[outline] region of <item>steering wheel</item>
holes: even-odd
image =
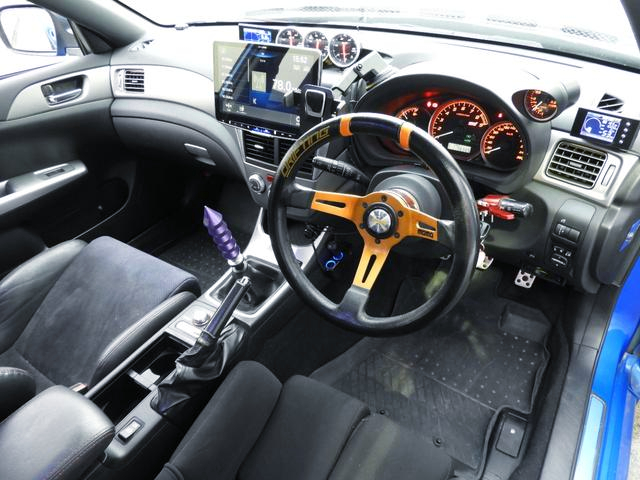
[[[268,224],[274,253],[284,276],[297,294],[317,312],[340,326],[370,335],[405,332],[444,313],[454,306],[466,290],[476,265],[479,245],[479,222],[475,199],[463,172],[444,147],[424,131],[412,124],[387,115],[359,113],[340,116],[321,123],[308,131],[294,143],[281,162],[271,188],[268,207]],[[374,191],[363,196],[308,189],[295,183],[295,174],[301,164],[321,146],[336,138],[362,134],[378,136],[393,140],[416,157],[437,175],[451,203],[454,220],[438,219],[415,208],[415,204],[401,191],[390,190]],[[310,209],[352,221],[365,242],[353,283],[340,303],[334,303],[321,293],[305,275],[293,254],[287,228],[287,207]],[[371,290],[392,248],[407,237],[417,237],[440,243],[448,248],[453,256],[449,274],[437,292],[418,307],[405,313],[387,317],[376,317],[368,315],[365,309]]]

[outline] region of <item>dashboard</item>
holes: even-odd
[[[532,216],[508,221],[495,218],[484,244],[486,253],[553,282],[593,293],[602,284],[620,284],[637,251],[635,233],[640,227],[640,140],[637,136],[640,98],[635,94],[640,74],[629,70],[531,49],[397,31],[384,31],[340,25],[238,24],[188,27],[184,29],[159,29],[149,38],[113,53],[107,74],[113,101],[110,110],[114,128],[126,146],[148,155],[160,155],[245,180],[256,203],[266,208],[269,188],[278,165],[300,132],[265,124],[272,114],[246,115],[246,120],[220,121],[221,105],[215,98],[214,43],[241,40],[316,51],[321,66],[318,87],[339,93],[340,112],[371,112],[389,114],[415,124],[435,137],[460,165],[479,200],[489,194],[505,195],[533,206]],[[358,136],[343,144],[331,144],[319,154],[351,163],[372,176],[419,170],[418,162],[394,143],[367,136]],[[299,170],[297,183],[318,190],[339,189],[346,181],[308,163]],[[7,119],[18,118],[51,106],[33,103],[42,86],[36,83],[15,97]],[[86,95],[109,95],[101,67],[83,73],[93,87]],[[361,75],[358,69],[373,52],[389,67],[384,75]],[[290,126],[297,126],[294,114],[282,107]]]

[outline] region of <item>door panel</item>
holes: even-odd
[[[0,81],[0,275],[43,248],[80,235],[111,216],[126,204],[133,184],[136,160],[125,151],[113,128],[109,109],[113,100],[110,87],[108,55],[91,55],[71,61],[16,75]]]

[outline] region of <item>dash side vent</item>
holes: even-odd
[[[624,101],[621,99],[612,95],[605,93],[599,102],[597,107],[600,109],[615,112],[620,112],[624,105]]]
[[[123,86],[125,91],[133,93],[144,93],[145,89],[145,74],[143,69],[125,69],[124,72],[124,77]]]
[[[607,154],[601,151],[592,149],[581,145],[567,142],[561,142],[558,145],[546,169],[547,176],[560,180],[564,182],[584,188],[589,189],[593,188],[607,159]]]

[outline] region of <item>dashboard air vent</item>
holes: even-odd
[[[588,189],[593,188],[607,158],[607,154],[601,151],[592,149],[581,145],[567,142],[561,142],[558,145],[546,169],[546,174],[550,177],[558,179],[564,182]]]
[[[144,93],[145,89],[145,75],[143,69],[126,69],[124,72],[124,90],[128,92],[137,93]]]
[[[244,132],[244,144],[245,156],[249,159],[255,160],[266,163],[270,165],[275,165],[274,150],[275,152],[274,138],[249,132]]]
[[[605,110],[616,112],[620,112],[624,105],[624,101],[612,95],[605,93],[599,102],[597,107],[600,109]]]
[[[264,167],[269,166],[274,172],[280,162],[284,157],[289,149],[293,145],[294,140],[266,136],[245,131],[243,136],[245,156],[248,163]],[[297,176],[303,178],[312,178],[313,166],[310,161],[306,161],[298,171]]]

